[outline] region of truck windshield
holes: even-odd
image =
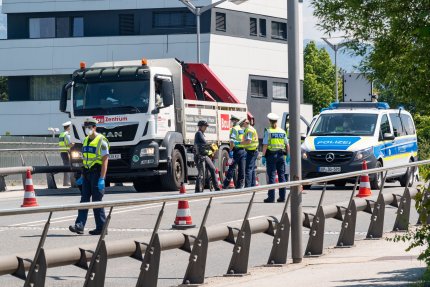
[[[310,135],[313,136],[328,136],[332,135],[345,136],[351,135],[364,136],[370,136],[374,135],[378,114],[352,113],[335,113],[333,114],[321,114],[317,120],[314,126]]]
[[[140,81],[123,81],[101,82],[75,83],[73,89],[73,101],[74,115],[76,116],[105,115],[109,115],[129,113],[145,113],[148,111],[149,101],[149,93],[150,89],[149,80],[142,80]]]

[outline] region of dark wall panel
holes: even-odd
[[[29,87],[29,77],[27,76],[15,76],[13,77],[8,77],[9,102],[10,101],[26,101],[30,100]]]

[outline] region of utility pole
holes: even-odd
[[[290,122],[290,133],[291,172],[291,180],[296,181],[301,179],[301,152],[300,121],[300,64],[299,41],[299,14],[298,10],[299,0],[287,0],[288,38],[288,86]],[[291,188],[291,238],[293,263],[301,263],[303,257],[302,234],[302,199],[301,190],[297,185]]]

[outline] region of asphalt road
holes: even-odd
[[[30,252],[34,252],[48,214],[36,214],[34,215],[13,216],[0,218],[0,256]],[[147,206],[122,207],[114,210],[106,241],[149,237],[151,233],[161,205],[155,204]],[[89,243],[96,245],[98,238],[87,234],[80,236],[68,232],[68,226],[74,223],[76,212],[63,212],[52,215],[51,227],[45,245],[45,249],[82,245]],[[242,221],[251,195],[215,199],[213,202],[207,224],[207,226],[229,222],[233,224]],[[158,286],[175,286],[181,283],[186,269],[189,255],[182,250],[162,251]],[[131,258],[109,259],[105,286],[135,286],[140,269],[140,262]],[[206,276],[220,276],[226,272],[234,246],[224,242],[214,242],[209,245]],[[46,286],[82,286],[86,271],[73,266],[48,269]],[[249,266],[257,266],[265,264],[269,255],[273,237],[263,234],[257,234],[252,236]],[[79,202],[78,190],[61,190],[53,192],[37,191],[39,205],[49,205],[73,203]],[[109,188],[105,200],[115,200],[169,195],[174,193],[167,192],[136,193],[131,186]],[[283,205],[278,203],[262,204],[265,194],[257,194],[250,216],[252,218],[270,215],[279,217],[282,211]],[[353,185],[348,185],[344,188],[340,189],[329,186],[324,199],[324,206],[349,200]],[[340,221],[329,218],[326,222],[324,246],[328,247],[336,244],[340,229]],[[0,193],[0,209],[5,209],[19,207],[22,202],[22,191]],[[303,195],[303,210],[315,211],[321,194],[321,187],[314,187]],[[159,232],[177,232],[170,229],[175,217],[177,204],[167,204]],[[193,221],[199,227],[208,200],[196,200],[190,202]],[[357,219],[356,238],[361,239],[365,237],[371,215],[360,212]],[[384,226],[384,231],[390,231],[394,224],[396,208],[387,207]],[[22,281],[10,275],[0,277],[0,286],[22,286]],[[397,182],[386,186],[385,193],[403,193]],[[94,228],[94,220],[91,214],[87,224],[87,230]],[[308,230],[304,227],[303,244],[305,249],[308,239]],[[415,223],[418,217],[416,211],[411,211],[411,222]],[[288,251],[291,253],[291,243]]]

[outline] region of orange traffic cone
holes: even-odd
[[[276,184],[279,183],[279,179],[278,174],[276,171],[275,182]]]
[[[193,228],[196,226],[192,224],[192,219],[189,204],[187,200],[179,200],[178,203],[178,208],[175,220],[173,225],[172,226],[173,229],[184,229]],[[186,190],[183,182],[180,189],[180,194],[186,194]]]
[[[259,178],[257,174],[256,176],[256,186],[260,186],[259,182]]]
[[[218,182],[218,186],[221,190],[223,187],[223,185],[221,181],[219,173],[219,169],[217,167],[215,173],[217,184]]]
[[[359,198],[371,196],[372,194],[370,186],[370,180],[368,174],[365,174],[360,176],[360,181],[359,192],[357,195],[357,197],[361,197]],[[363,161],[362,166],[362,170],[367,170],[367,165],[366,161]]]
[[[38,206],[33,185],[32,176],[30,170],[27,170],[26,176],[25,187],[25,192],[23,202],[24,203],[20,206],[23,207],[33,207]]]

